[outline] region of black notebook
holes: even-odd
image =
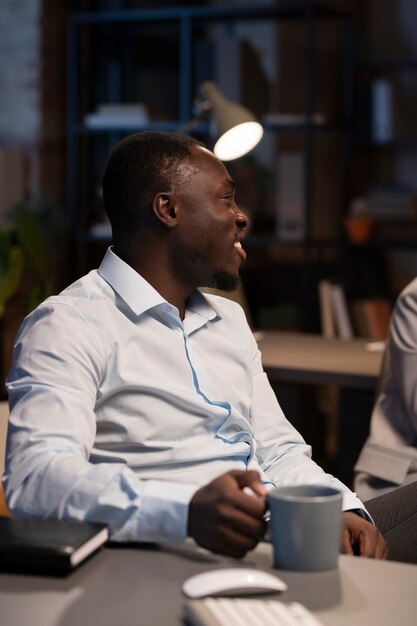
[[[0,517],[0,571],[49,573],[65,575],[85,560],[106,542],[108,538],[108,531],[107,526],[100,524],[67,520],[32,518],[24,518]]]

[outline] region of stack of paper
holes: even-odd
[[[96,111],[86,115],[84,119],[84,124],[90,128],[105,128],[109,127],[126,128],[131,128],[137,126],[142,126],[150,121],[146,106],[143,104],[102,104],[98,106]]]

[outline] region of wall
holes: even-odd
[[[5,215],[16,200],[45,200],[62,203],[64,199],[65,143],[65,22],[68,4],[63,0],[2,0],[0,7],[0,93],[0,151],[8,151],[7,158],[3,159],[3,167],[8,169],[0,180],[2,201],[0,211],[4,221]]]
[[[2,0],[0,14],[0,56],[3,60],[0,67],[0,137],[3,144],[26,147],[38,143],[41,125],[40,96],[41,63],[40,54],[40,45],[41,0]]]
[[[40,93],[41,85],[40,34],[41,0],[3,0],[0,7],[0,59],[4,60],[0,64],[0,224],[8,224],[10,207],[17,201],[25,199],[28,195],[35,194],[38,188],[37,169],[37,151],[41,130],[41,98]]]
[[[30,205],[45,235],[46,250],[50,259],[50,275],[56,289],[67,283],[68,264],[67,259],[68,239],[65,208],[65,25],[68,3],[63,0],[1,0],[0,5],[0,228],[11,229],[13,225],[13,208],[17,203],[24,202]],[[21,283],[7,303],[5,314],[0,320],[0,396],[3,390],[2,379],[10,364],[12,343],[21,321],[29,309],[30,296],[39,278],[34,272],[30,262],[26,261]]]

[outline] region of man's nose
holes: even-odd
[[[244,213],[238,208],[237,207],[236,213],[236,217],[235,217],[238,228],[243,231],[247,231],[247,230],[249,226],[249,220],[248,216]]]

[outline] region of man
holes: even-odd
[[[355,467],[356,472],[355,485],[358,492],[362,497],[371,498],[390,492],[400,486],[415,482],[417,478],[417,301],[417,279],[413,279],[403,290],[396,302],[390,324],[390,329],[380,377],[378,395],[372,412],[370,433]]]
[[[56,296],[48,299],[25,320],[16,340],[13,365],[7,381],[11,410],[5,484],[8,505],[14,514],[64,517],[107,522],[115,541],[180,541],[191,535],[203,548],[239,558],[255,546],[265,533],[265,496],[271,484],[318,483],[334,485],[344,492],[344,527],[341,551],[382,558],[386,556],[385,540],[368,518],[362,503],[341,482],[326,474],[311,460],[310,449],[284,416],[262,369],[260,354],[240,307],[224,298],[202,295],[198,287],[235,288],[245,253],[240,243],[247,229],[247,219],[235,203],[234,184],[223,164],[204,146],[188,136],[173,133],[145,132],[126,137],[111,153],[103,178],[103,198],[113,231],[113,243],[100,266]]]

